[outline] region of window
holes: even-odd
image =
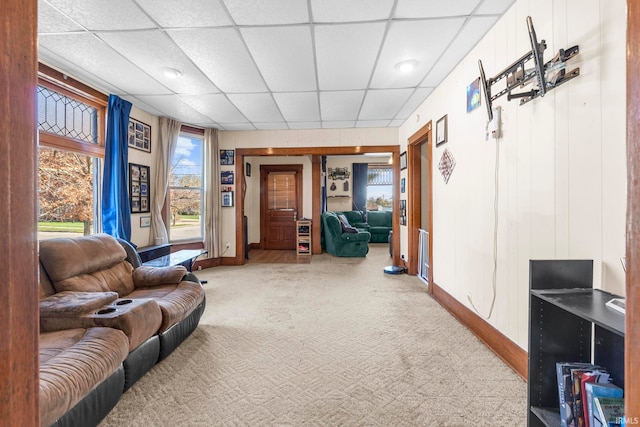
[[[392,210],[393,181],[393,171],[391,165],[372,165],[374,164],[368,166],[367,181],[367,210]]]
[[[100,230],[99,219],[100,160],[104,155],[104,141],[100,131],[104,128],[105,113],[107,102],[107,97],[70,78],[66,78],[56,71],[40,64],[39,69],[39,84],[36,91],[39,135],[38,181],[39,214],[38,219],[38,239],[90,235]]]
[[[172,160],[169,182],[169,206],[170,210],[169,233],[171,242],[184,241],[203,241],[204,212],[203,159],[204,137],[184,130],[179,137],[175,153]]]
[[[268,210],[291,210],[296,209],[296,172],[270,172],[268,175]]]

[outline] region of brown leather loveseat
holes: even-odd
[[[121,395],[158,362],[167,356],[194,331],[205,308],[205,293],[198,279],[181,266],[157,268],[140,266],[127,245],[106,234],[82,237],[52,239],[40,241],[40,304],[41,412],[53,414],[56,425],[96,425],[113,407]],[[80,370],[69,375],[55,366],[61,358],[47,358],[47,354],[64,354],[64,362],[79,366],[101,364],[106,373],[97,378],[93,378]],[[91,392],[69,402],[65,400],[69,386],[79,380],[73,376],[83,378]],[[69,347],[85,345],[102,354],[114,353],[113,361],[107,363],[85,351],[70,352]],[[112,379],[112,385],[101,391],[93,388],[120,371],[123,383]],[[52,374],[49,379],[54,385],[42,381],[48,378],[42,367],[62,372],[58,379]],[[43,425],[50,425],[51,415],[43,416]],[[55,393],[42,392],[45,386],[50,387]],[[125,358],[119,361],[116,355],[124,352]],[[61,408],[66,408],[59,420]],[[97,398],[91,398],[91,393],[98,394]]]

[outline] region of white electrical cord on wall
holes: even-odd
[[[470,293],[467,294],[467,298],[474,311],[485,319],[489,319],[492,315],[496,299],[497,281],[498,235],[498,213],[499,179],[499,149],[500,137],[496,138],[495,157],[494,189],[494,219],[493,242],[493,261],[492,284],[492,291],[493,293],[489,312],[487,316],[483,316],[476,307],[472,300],[472,297]]]

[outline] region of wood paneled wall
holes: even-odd
[[[38,345],[38,284],[36,222],[36,151],[37,147],[35,98],[37,78],[37,0],[0,1],[0,42],[2,49],[0,56],[0,214],[3,223],[0,244],[1,265],[0,270],[0,375],[0,424],[10,426],[39,426]]]

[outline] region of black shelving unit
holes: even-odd
[[[556,362],[590,362],[602,366],[608,370],[614,383],[624,388],[624,315],[605,306],[606,302],[618,296],[593,288],[593,260],[530,260],[529,356],[528,379],[528,426],[533,427],[543,426],[552,427],[561,426],[556,371]]]

